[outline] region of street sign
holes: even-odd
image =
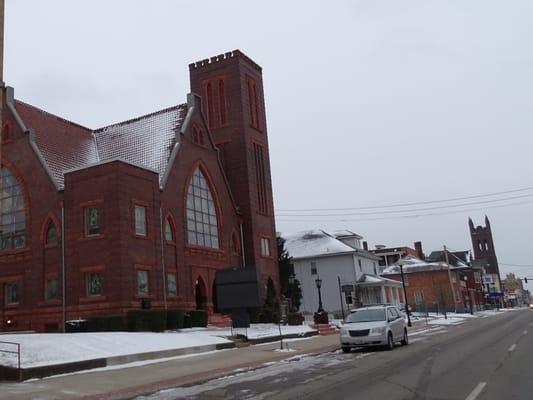
[[[490,292],[489,295],[491,297],[503,297],[504,295],[504,293],[502,292]]]
[[[345,293],[349,293],[353,292],[353,285],[349,284],[351,285],[342,285],[341,288],[342,292]]]

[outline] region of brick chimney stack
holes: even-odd
[[[418,241],[414,243],[414,246],[417,253],[418,258],[422,260],[425,260],[425,256],[423,252],[422,243],[421,241]]]

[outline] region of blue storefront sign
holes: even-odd
[[[504,295],[504,293],[502,292],[490,292],[489,295],[491,297],[503,297]]]

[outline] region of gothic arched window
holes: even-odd
[[[170,216],[166,218],[164,232],[165,236],[165,240],[168,242],[173,242],[174,240],[174,227],[171,219]]]
[[[193,174],[188,189],[186,208],[187,228],[187,239],[189,244],[197,245],[214,248],[219,248],[218,227],[216,211],[213,196],[203,173],[197,168]]]
[[[13,175],[6,167],[2,167],[0,174],[0,250],[24,248],[26,243],[26,220],[24,199],[21,185]]]
[[[56,226],[53,221],[49,221],[46,230],[45,244],[50,245],[57,244],[58,240],[57,230]]]

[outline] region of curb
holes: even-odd
[[[220,368],[208,371],[155,382],[121,389],[116,391],[82,397],[81,400],[119,400],[128,399],[142,395],[148,395],[162,390],[180,387],[180,386],[187,387],[198,385],[216,379],[221,378],[237,370],[241,373],[260,369],[266,367],[265,363],[280,361],[300,355],[304,356],[313,356],[339,350],[339,344],[329,345],[313,351],[299,351],[289,354],[275,354],[270,359],[259,362],[238,364],[230,367]]]
[[[198,353],[202,353],[216,350],[229,349],[237,347],[234,342],[198,346],[183,348],[157,351],[94,359],[35,367],[18,369],[11,367],[4,367],[0,366],[0,379],[8,381],[22,381],[32,379],[44,378],[50,376],[70,373],[110,366],[125,364],[138,361],[152,360],[156,360],[160,358],[165,358]]]
[[[318,336],[319,332],[315,330],[311,330],[313,331],[308,331],[304,333],[298,333],[273,336],[270,336],[262,338],[248,339],[248,344],[253,345],[267,343],[280,341],[280,337],[284,339],[306,338],[309,337]]]

